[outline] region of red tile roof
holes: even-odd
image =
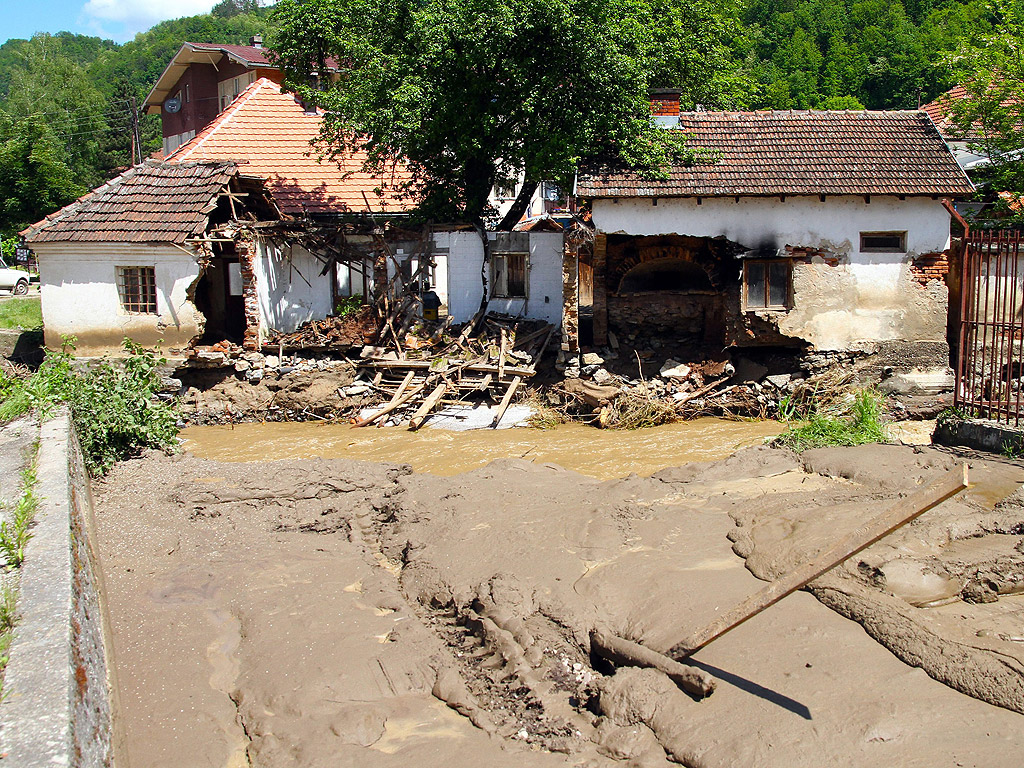
[[[965,99],[969,93],[962,86],[957,85],[931,102],[920,108],[927,113],[943,137],[955,136],[957,132],[951,118],[951,105],[959,100]]]
[[[289,94],[283,93],[280,86],[263,77],[251,85],[224,111],[195,137],[168,158],[169,162],[204,160],[232,160],[242,164],[242,173],[264,178],[268,189],[281,210],[286,214],[360,212],[402,213],[412,209],[413,203],[400,197],[400,186],[411,179],[404,166],[399,165],[383,176],[371,175],[361,170],[366,154],[357,152],[332,160],[325,158],[321,161],[311,142],[319,136],[323,113],[310,114]]]
[[[689,147],[711,150],[715,163],[671,167],[668,180],[651,179],[634,172],[605,167],[580,175],[576,193],[583,197],[830,195],[931,195],[958,196],[973,193],[973,188],[925,112],[813,111],[778,111],[747,113],[705,112],[681,114],[679,127],[690,136]]]
[[[147,160],[87,194],[75,202],[29,227],[23,233],[29,243],[62,241],[135,242],[162,242],[183,243],[188,237],[202,234],[207,227],[209,214],[216,204],[218,195],[238,171],[236,164],[225,162],[199,162],[171,164]]]

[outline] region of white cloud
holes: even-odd
[[[113,22],[122,24],[134,31],[143,31],[159,21],[209,12],[217,0],[177,0],[173,5],[164,0],[88,0],[82,10],[84,16],[96,22]]]

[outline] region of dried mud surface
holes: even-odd
[[[716,693],[698,702],[653,669],[613,668],[590,655],[589,631],[597,626],[663,651],[764,584],[806,558],[869,514],[952,466],[953,458],[937,450],[874,446],[803,454],[802,458],[772,448],[745,449],[727,460],[602,482],[551,465],[506,459],[452,478],[410,473],[409,467],[341,460],[229,463],[154,455],[120,465],[95,488],[101,562],[107,583],[126,742],[122,763],[138,766],[612,766],[1017,765],[1024,745],[1020,700],[1022,601],[1020,586],[1024,469],[993,460],[972,459],[973,488],[814,583],[817,596],[800,591],[700,651],[692,662],[718,679]]]

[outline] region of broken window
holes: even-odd
[[[157,305],[155,275],[155,266],[122,266],[117,268],[117,286],[122,307],[128,312],[157,314]]]
[[[491,298],[527,298],[527,279],[528,257],[526,253],[497,253],[492,255],[491,284]]]
[[[906,231],[894,231],[880,232],[860,232],[860,252],[891,253],[906,253]]]
[[[743,281],[744,287],[744,300],[746,309],[787,309],[790,302],[790,291],[792,264],[790,260],[778,259],[774,260],[744,261]]]

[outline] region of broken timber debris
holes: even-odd
[[[852,556],[968,487],[967,465],[963,464],[932,484],[892,503],[885,511],[845,536],[816,558],[768,585],[707,626],[676,645],[668,652],[676,660],[688,657],[714,640],[748,620]]]
[[[665,674],[684,690],[698,698],[709,696],[715,689],[715,681],[711,676],[699,669],[688,666],[639,644],[616,636],[600,629],[593,629],[590,634],[591,648],[596,654],[617,665],[648,667],[661,671]]]

